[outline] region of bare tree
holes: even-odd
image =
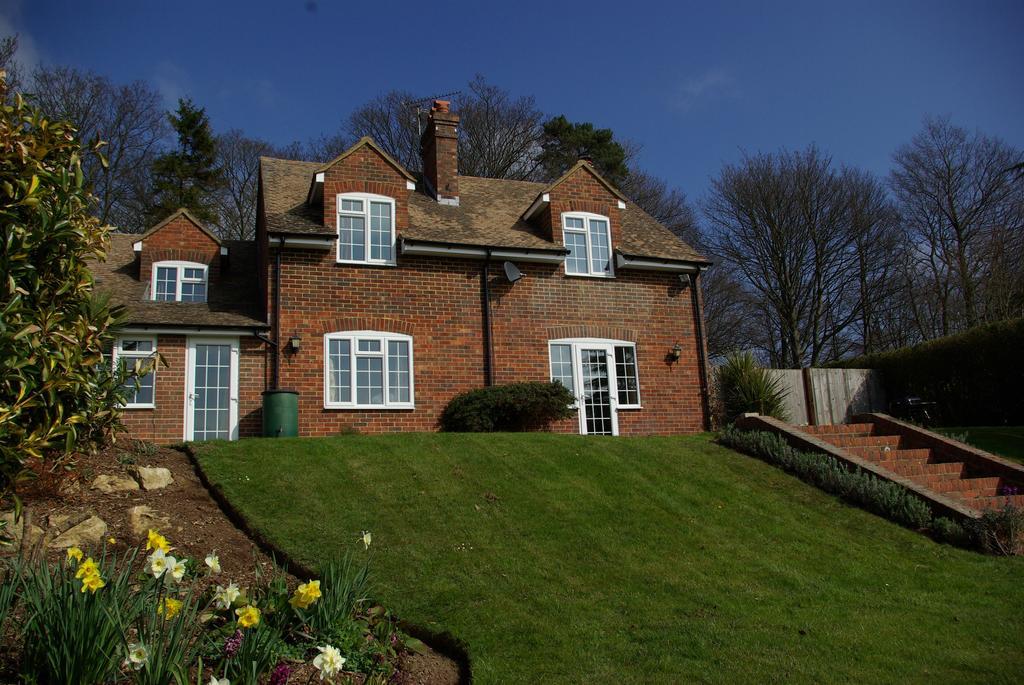
[[[139,81],[124,85],[116,85],[103,76],[69,67],[40,67],[32,73],[33,89],[41,107],[54,116],[71,121],[76,125],[83,140],[99,139],[108,143],[102,150],[108,161],[106,169],[94,155],[83,158],[83,169],[99,200],[97,215],[103,221],[130,232],[138,232],[145,229],[142,209],[150,166],[168,129],[159,93],[147,83]]]
[[[772,365],[795,367],[817,364],[857,349],[858,341],[851,336],[851,325],[861,319],[863,298],[858,283],[864,273],[860,265],[858,238],[866,223],[852,210],[850,181],[858,175],[834,170],[830,159],[812,146],[805,151],[747,156],[737,165],[726,165],[713,184],[703,210],[713,230],[713,251],[734,270],[758,314],[761,339],[759,346]],[[883,211],[869,205],[878,197],[863,193],[858,196],[865,204],[857,212],[873,215]]]
[[[696,247],[701,240],[694,212],[683,192],[676,188],[669,188],[666,182],[632,166],[620,190],[638,206],[669,229],[683,240]]]
[[[364,136],[369,136],[398,162],[411,171],[419,171],[421,167],[419,125],[417,121],[417,97],[406,91],[393,90],[379,96],[354,110],[346,121],[345,130],[349,139],[357,139]]]
[[[22,92],[24,85],[21,66],[16,59],[19,40],[19,36],[17,34],[0,39],[0,70],[5,72],[8,98],[12,97],[14,93]]]
[[[928,276],[927,290],[935,313],[920,312],[919,317],[938,316],[938,325],[933,321],[922,321],[921,332],[927,338],[935,329],[944,335],[1019,311],[1020,285],[1019,264],[1014,265],[1015,257],[1004,252],[1005,247],[1015,248],[1014,239],[1024,228],[1020,186],[1013,171],[1024,159],[1023,153],[998,139],[978,133],[971,134],[944,118],[927,118],[922,131],[895,153],[890,181],[916,248],[909,268],[925,272]]]
[[[538,110],[533,96],[523,96],[513,99],[507,91],[486,82],[483,76],[478,74],[467,86],[468,94],[459,100],[460,125],[459,140],[459,157],[460,173],[471,176],[523,180],[535,180],[538,170],[543,114]]]

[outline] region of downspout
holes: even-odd
[[[281,348],[280,343],[281,277],[282,251],[285,244],[285,237],[280,235],[275,257],[274,300],[274,364],[273,389],[276,390],[280,388],[280,365]]]
[[[699,270],[695,273],[690,274],[690,288],[695,320],[696,343],[699,366],[699,374],[701,398],[703,414],[703,425],[705,432],[711,429],[710,417],[710,397],[703,312],[700,291]]]
[[[491,259],[491,252],[488,248],[482,268],[482,295],[483,329],[485,349],[485,386],[492,386],[494,382],[493,340],[492,321],[489,287],[489,267]]]

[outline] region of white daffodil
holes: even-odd
[[[227,587],[217,586],[214,593],[214,598],[216,606],[220,609],[224,610],[229,609],[232,604],[240,595],[240,591],[238,587],[235,583],[230,583]]]
[[[219,558],[215,553],[211,553],[205,557],[205,563],[211,574],[218,574],[221,572],[221,568]]]
[[[157,549],[147,557],[146,572],[150,574],[155,578],[159,578],[177,561],[172,557],[167,556],[165,552],[159,549]]]
[[[368,531],[362,531],[362,541],[364,545],[365,549],[368,549],[371,544],[372,540],[372,534]]]
[[[149,654],[147,648],[143,645],[139,643],[128,643],[128,656],[124,663],[129,666],[134,670],[141,670],[148,662]]]
[[[321,680],[325,677],[332,677],[341,671],[346,659],[342,657],[340,651],[336,648],[330,645],[316,647],[321,653],[314,658],[313,663],[315,667],[320,673]]]
[[[185,560],[178,560],[173,557],[168,557],[168,568],[169,574],[167,578],[168,582],[170,582],[172,578],[174,582],[181,582],[184,577],[187,570],[187,565]]]
[[[227,677],[218,679],[215,675],[211,675],[211,678],[208,685],[231,685],[230,681]]]

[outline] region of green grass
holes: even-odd
[[[605,438],[539,434],[404,434],[213,443],[198,448],[202,467],[252,523],[296,558],[312,564],[339,550],[359,549],[358,532],[371,529],[375,595],[407,620],[457,636],[468,644],[476,683],[854,682],[1012,682],[1024,671],[1024,559],[993,558],[949,547],[842,503],[764,463],[716,445],[706,436],[662,438]]]
[[[947,427],[938,430],[945,434],[958,437],[966,435],[966,440],[969,444],[997,455],[1020,462],[1024,463],[1024,427],[1017,426],[1005,427]]]

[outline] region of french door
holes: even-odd
[[[581,434],[610,435],[618,435],[618,422],[614,351],[613,345],[581,345],[577,359],[575,373],[579,381],[579,410],[580,430]]]
[[[189,338],[187,351],[185,413],[185,441],[222,439],[233,440],[238,439],[238,379],[239,343],[237,338]]]

